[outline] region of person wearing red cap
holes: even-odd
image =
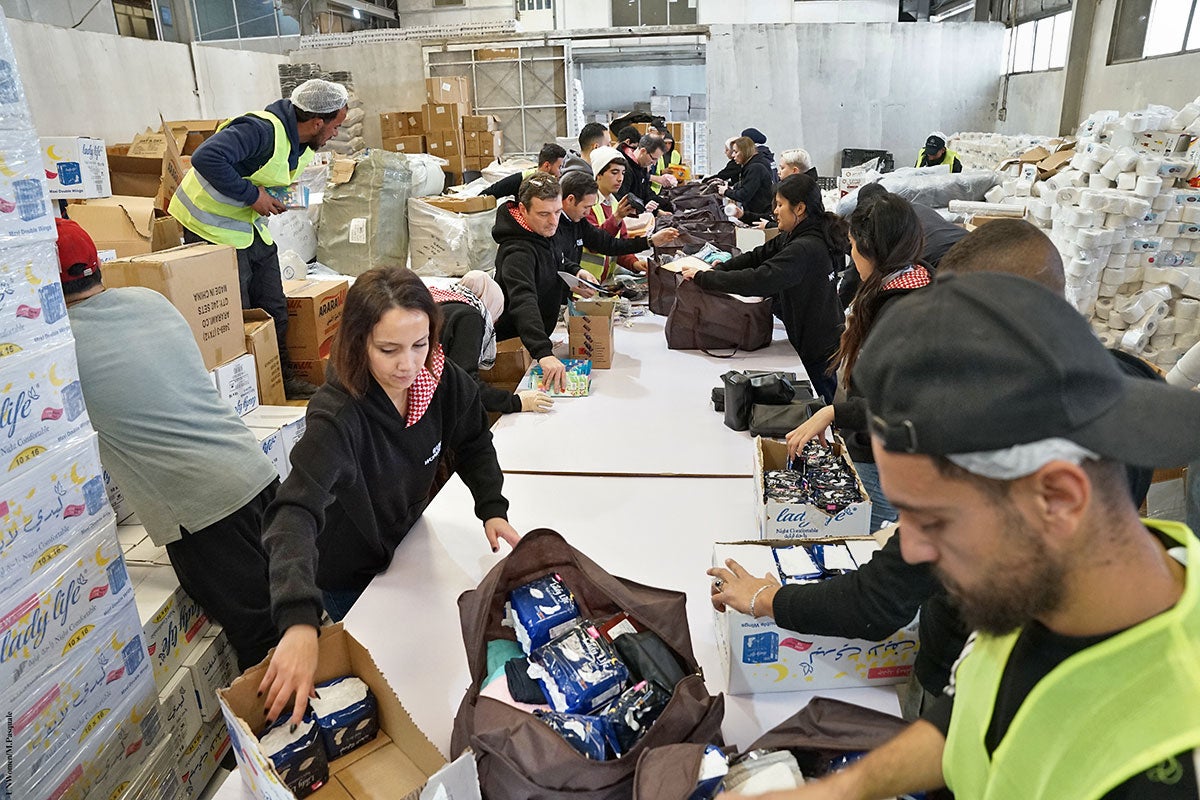
[[[140,287],[105,289],[95,243],[76,222],[57,220],[60,275],[75,341],[81,387],[92,423],[98,432],[101,461],[127,497],[155,546],[165,546],[181,586],[226,632],[242,670],[259,663],[279,639],[271,617],[267,559],[261,543],[262,518],[279,485],[277,473],[254,436],[213,386],[190,328],[180,313],[159,293]]]

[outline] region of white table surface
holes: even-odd
[[[504,492],[511,504],[510,519],[519,532],[545,526],[561,532],[568,541],[614,575],[686,593],[688,619],[695,655],[703,670],[710,693],[725,692],[725,678],[717,651],[707,569],[711,563],[713,542],[754,537],[752,480],[748,478],[668,478],[602,477],[506,474]],[[416,723],[447,757],[454,717],[470,681],[457,606],[458,595],[476,586],[499,559],[489,551],[480,523],[472,517],[470,492],[456,477],[441,492],[397,550],[389,570],[377,577],[345,620],[346,627],[367,647]],[[726,695],[725,741],[742,748],[817,697],[826,696],[896,714],[900,713],[895,686],[734,696]],[[239,800],[250,797],[235,774],[215,795],[220,800]]]
[[[592,394],[583,398],[559,398],[550,414],[505,414],[492,429],[501,467],[505,472],[590,475],[751,476],[753,451],[749,432],[736,432],[724,426],[722,415],[712,410],[711,389],[721,385],[720,375],[730,370],[788,370],[805,377],[804,369],[786,337],[781,323],[776,325],[774,341],[769,347],[722,360],[699,351],[670,351],[666,345],[663,317],[647,315],[615,327],[613,368],[592,371]],[[554,338],[566,338],[560,327]]]

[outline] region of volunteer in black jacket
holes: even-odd
[[[599,202],[599,191],[595,178],[575,171],[561,180],[562,200],[562,215],[555,236],[555,247],[559,254],[564,271],[573,272],[580,267],[583,249],[606,256],[632,255],[647,250],[652,246],[663,246],[675,241],[679,234],[675,228],[667,228],[655,233],[650,237],[619,238],[609,234],[585,219],[587,212]],[[595,280],[595,276],[589,275],[588,280]]]
[[[770,214],[773,192],[772,163],[766,154],[757,151],[752,140],[747,137],[741,137],[733,142],[735,158],[743,167],[737,184],[721,191],[724,196],[740,203],[746,213],[762,217]]]
[[[862,283],[853,301],[835,360],[847,391],[847,400],[823,408],[787,436],[789,454],[794,455],[811,439],[823,436],[826,428],[835,422],[846,442],[848,451],[871,501],[871,531],[878,530],[884,522],[897,520],[898,515],[882,493],[871,447],[866,402],[854,384],[852,375],[855,361],[871,329],[892,300],[929,285],[931,274],[918,261],[923,245],[921,228],[911,204],[897,195],[890,194],[857,208],[850,218],[851,255]]]
[[[499,244],[496,259],[496,279],[502,288],[505,300],[505,310],[496,323],[497,337],[502,340],[519,336],[532,358],[541,365],[545,379],[560,391],[565,387],[565,365],[553,355],[550,334],[555,328],[561,307],[567,300],[570,290],[556,273],[563,268],[561,255],[556,248],[554,238],[560,222],[562,207],[561,189],[558,179],[549,175],[534,175],[521,185],[518,201],[510,201],[497,209],[493,238]],[[592,276],[583,269],[571,267],[583,280],[592,280]],[[590,290],[581,290],[581,294],[590,294]]]
[[[818,395],[827,402],[832,402],[837,380],[828,372],[831,360],[836,352],[843,326],[843,313],[837,296],[836,277],[847,248],[845,225],[836,215],[825,211],[817,182],[805,175],[791,175],[776,187],[774,209],[781,233],[763,245],[707,270],[684,269],[684,278],[693,280],[702,288],[745,295],[778,296],[781,316],[791,343],[800,357]]]
[[[615,196],[619,200],[630,194],[641,200],[643,204],[657,203],[659,207],[669,209],[669,205],[652,193],[649,168],[662,156],[665,149],[665,143],[661,137],[653,134],[647,134],[640,137],[635,147],[622,142],[618,149],[627,160],[623,184]],[[624,139],[624,130],[619,138]]]
[[[969,632],[958,611],[928,563],[908,564],[902,557],[900,542],[903,531],[899,529],[870,561],[855,572],[816,583],[781,587],[769,577],[751,576],[734,560],[707,573],[720,581],[713,594],[714,605],[723,612],[725,605],[749,614],[749,598],[766,585],[755,606],[785,629],[805,634],[839,636],[880,641],[909,623],[920,610],[919,633],[921,644],[914,666],[915,677],[926,696],[941,696]],[[942,271],[964,273],[982,271],[1006,272],[1028,278],[1061,295],[1065,287],[1061,256],[1051,240],[1037,228],[1022,220],[999,220],[969,234],[944,257]],[[1127,466],[1127,479],[1135,503],[1140,505],[1148,491],[1154,470]],[[1111,351],[1127,375],[1154,380],[1162,380],[1144,361],[1117,351]],[[906,697],[905,717],[913,720],[921,710],[916,692]]]
[[[404,268],[374,269],[358,277],[347,295],[341,326],[334,342],[329,375],[308,406],[306,432],[291,454],[292,471],[265,514],[263,540],[269,559],[273,618],[283,635],[261,686],[269,719],[275,719],[295,696],[293,723],[299,722],[312,689],[317,662],[317,639],[322,607],[336,620],[340,620],[375,575],[387,569],[395,549],[424,510],[443,448],[455,453],[458,473],[471,492],[491,550],[496,553],[501,539],[514,546],[520,537],[506,519],[508,504],[502,493],[503,478],[476,385],[464,371],[445,359],[438,343],[441,314],[428,289],[415,274]]]

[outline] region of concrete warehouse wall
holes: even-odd
[[[113,7],[112,0],[0,0],[0,6],[9,20],[19,19],[70,28],[77,25],[79,30],[117,34],[118,29]]]
[[[395,111],[420,109],[425,100],[425,74],[421,43],[415,41],[358,45],[347,47],[319,48],[294,51],[291,55],[291,63],[318,63],[327,71],[350,70],[356,95],[362,100],[365,113],[363,136],[368,146],[380,147],[382,143],[378,114]]]
[[[993,131],[1004,28],[999,24],[932,24],[862,23],[858,24],[713,25],[707,52],[707,70],[710,164],[725,164],[722,148],[725,139],[752,125],[765,133],[775,153],[790,147],[806,147],[821,175],[835,175],[842,148],[884,148],[894,153],[897,165],[909,165],[931,130]]]
[[[706,90],[706,67],[701,64],[669,65],[665,64],[620,66],[616,64],[589,64],[583,65],[581,72],[585,113],[590,113],[614,110],[632,110],[634,102],[649,103],[651,87],[656,87],[659,95],[681,95],[704,94]]]
[[[280,95],[276,65],[287,60],[275,55],[197,47],[195,65],[191,46],[62,28],[10,19],[9,25],[18,64],[37,128],[41,135],[88,135],[102,138],[108,143],[127,142],[146,126],[158,127],[160,114],[167,119],[191,119],[230,116],[267,105]]]
[[[1007,116],[1005,121],[996,123],[996,132],[1012,135],[1028,133],[1048,135],[1058,133],[1059,123],[1063,102],[1066,72],[1062,69],[1010,76],[1007,103]]]

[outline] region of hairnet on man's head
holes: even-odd
[[[327,114],[335,112],[346,106],[349,98],[347,90],[342,85],[320,79],[311,79],[299,85],[292,93],[290,99],[294,106],[306,112],[314,114]]]

